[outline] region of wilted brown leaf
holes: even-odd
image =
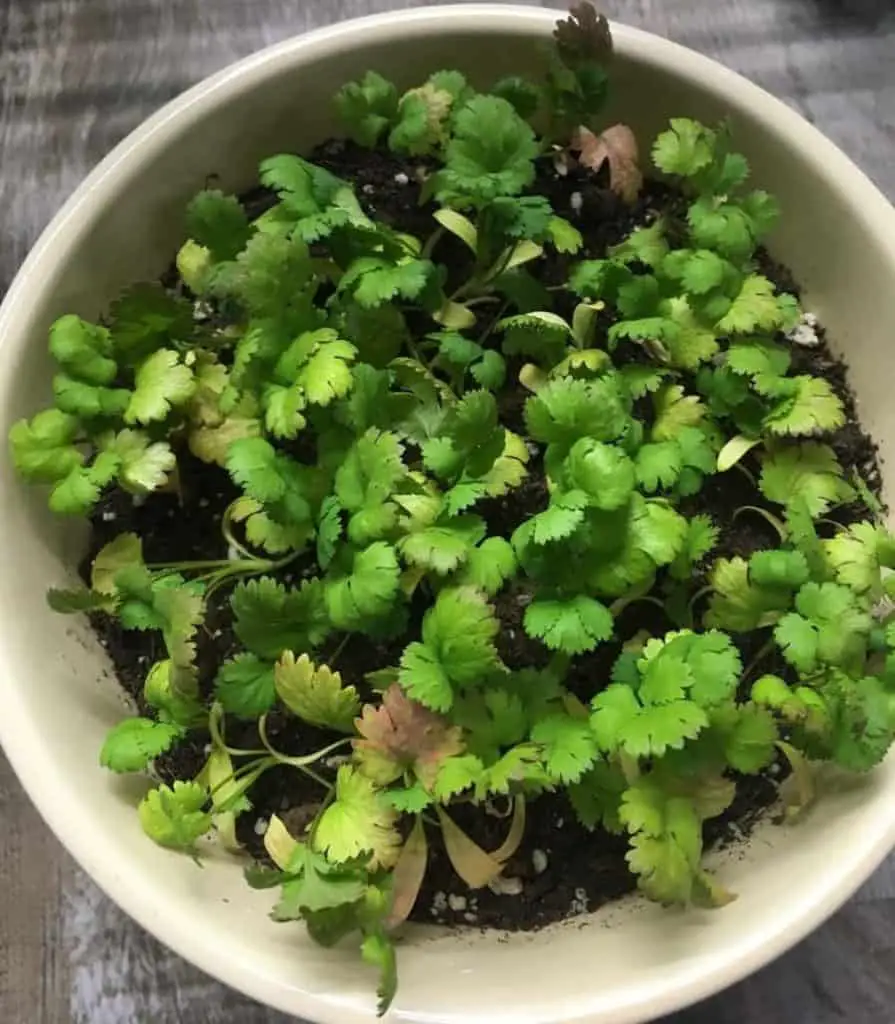
[[[579,153],[578,162],[595,173],[608,161],[610,179],[610,188],[626,202],[634,203],[643,184],[643,176],[639,166],[639,151],[635,134],[626,124],[616,124],[597,135],[583,126],[577,129],[569,147]]]
[[[406,921],[416,901],[424,878],[428,855],[427,841],[422,817],[418,815],[414,825],[403,846],[392,873],[392,905],[385,922],[387,928],[394,928]]]
[[[593,61],[604,64],[612,57],[613,45],[609,23],[605,16],[597,13],[596,9],[589,3],[580,3],[570,7],[570,17],[559,21],[554,31],[554,37],[560,59],[568,66]]]
[[[444,718],[409,698],[398,684],[393,683],[383,694],[380,706],[365,705],[360,718],[356,719],[356,728],[362,738],[354,741],[354,749],[363,773],[382,786],[393,781],[411,766],[420,780],[427,788],[433,784],[440,763],[446,758],[462,752],[463,748],[461,728],[449,725]]]

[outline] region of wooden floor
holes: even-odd
[[[310,27],[392,7],[415,5],[397,0],[0,0],[0,293],[5,288],[41,228],[95,161],[151,111],[187,86],[235,58]],[[251,1003],[208,979],[158,945],[110,904],[75,866],[38,819],[0,755],[0,1024],[285,1024],[286,1018]],[[685,43],[750,76],[815,121],[895,199],[895,0],[604,0],[606,13]],[[890,1024],[895,1020],[895,858],[890,860],[850,904],[808,940],[772,966],[723,995],[673,1018],[675,1024]]]

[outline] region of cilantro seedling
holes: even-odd
[[[280,888],[273,919],[298,922],[323,946],[353,936],[364,961],[378,971],[380,1014],[397,991],[396,931],[411,913],[435,849],[471,889],[494,885],[524,838],[529,805],[545,794],[566,794],[581,825],[621,836],[639,889],[660,903],[721,907],[733,897],[702,865],[703,823],[729,810],[743,781],[784,758],[792,773],[780,791],[791,817],[814,797],[816,761],[863,773],[881,762],[895,737],[895,548],[878,495],[841,461],[848,404],[838,386],[806,372],[786,340],[800,306],[771,282],[760,246],[780,213],[772,196],[748,186],[749,167],[727,128],[676,117],[653,143],[601,121],[613,51],[607,20],[581,3],[557,27],[542,82],[506,77],[484,92],[448,68],[403,92],[373,69],[337,91],[334,104],[353,143],[399,160],[413,216],[382,217],[370,192],[295,154],[274,154],[259,165],[269,207],[256,217],[239,198],[206,188],[187,207],[175,285],[138,285],[124,292],[97,323],[67,314],[50,327],[54,404],[10,428],[12,461],[23,479],[48,486],[52,511],[86,518],[112,490],[151,504],[161,492],[188,505],[198,471],[220,484],[221,508],[208,509],[208,550],[157,563],[144,557],[159,540],[124,531],[95,553],[87,585],[49,591],[54,610],[105,618],[152,645],[134,715],[110,729],[98,757],[108,770],[163,778],[139,804],[139,822],[152,840],[198,859],[212,835],[234,852],[266,773],[301,774],[317,795],[266,826],[267,863],[247,870],[251,885]],[[642,151],[677,197],[606,250],[596,203],[563,219],[555,210],[563,173],[632,203],[643,182]],[[505,839],[486,851],[457,822],[505,807]],[[192,778],[171,779],[184,747],[204,752]],[[713,496],[730,486],[735,473],[739,507],[723,522]]]

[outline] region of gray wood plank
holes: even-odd
[[[65,0],[0,0],[0,290],[5,288],[41,228],[90,167],[131,128],[177,92],[234,59],[305,29],[377,10],[416,6],[412,0]],[[73,864],[42,825],[0,755],[0,883],[7,905],[0,919],[0,1021],[9,1024],[283,1024],[287,1019],[232,994],[164,949],[120,913]],[[890,196],[895,194],[895,9],[889,0],[605,0],[606,13],[694,47],[743,72],[804,113],[850,153]],[[893,1019],[895,993],[895,859],[891,859],[840,913],[790,954],[728,992],[671,1018],[676,1024],[883,1024]]]

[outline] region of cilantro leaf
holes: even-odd
[[[595,739],[586,719],[575,718],[569,715],[553,714],[540,719],[532,728],[531,741],[541,747],[545,767],[550,776],[565,784],[578,782],[582,776],[593,764],[597,756],[597,747]]]
[[[235,633],[248,649],[262,659],[275,660],[285,650],[308,650],[318,646],[329,632],[322,584],[316,580],[304,581],[299,588],[289,588],[269,577],[261,577],[236,585],[231,596]]]
[[[100,754],[100,765],[119,773],[145,771],[152,759],[169,750],[174,743],[184,735],[184,730],[177,725],[159,722],[140,717],[125,719],[110,730],[105,739]]]
[[[207,249],[215,262],[233,260],[245,247],[251,235],[251,229],[243,206],[235,196],[225,194],[219,190],[206,190],[197,194],[188,205],[186,215],[186,225],[188,236],[197,243]]]
[[[272,707],[276,697],[272,662],[250,653],[240,653],[220,666],[215,681],[215,697],[225,711],[246,719],[258,718]]]
[[[631,848],[626,858],[631,869],[638,877],[638,886],[651,898],[663,903],[689,903],[692,897],[702,851],[702,832],[700,820],[692,801],[682,797],[668,796],[647,779],[642,779],[624,793],[619,812],[620,819],[632,835]]]
[[[162,785],[148,793],[138,806],[139,819],[146,834],[159,845],[193,852],[198,839],[210,830],[212,823],[212,815],[204,809],[209,801],[208,795],[203,787],[196,782],[176,781],[172,787]]]
[[[172,408],[185,404],[192,396],[195,389],[195,381],[193,371],[181,361],[180,355],[173,349],[159,349],[147,358],[136,370],[134,390],[124,414],[125,422],[145,424],[166,419]]]
[[[354,554],[351,571],[343,575],[330,577],[325,583],[325,596],[326,606],[331,622],[336,628],[345,630],[362,629],[388,613],[398,592],[400,569],[395,549],[384,541],[377,541]]]
[[[579,595],[571,598],[537,599],[526,608],[524,619],[524,627],[529,636],[540,639],[551,649],[574,655],[591,650],[611,637],[613,632],[613,620],[609,609],[594,598]]]
[[[402,655],[399,677],[400,683],[414,699],[436,711],[447,711],[453,703],[454,688],[463,688],[479,683],[501,666],[493,642],[498,630],[498,623],[493,611],[481,594],[470,588],[460,587],[442,590],[423,619],[422,642],[412,642]]]
[[[866,652],[866,640],[871,628],[871,619],[869,613],[856,604],[854,592],[840,584],[807,582],[801,587],[796,596],[795,611],[783,616],[775,627],[774,636],[786,660],[803,674],[811,673],[820,665],[827,664],[840,666],[846,669],[859,665]]]
[[[274,667],[274,683],[277,696],[292,712],[311,725],[341,732],[352,732],[354,720],[360,712],[360,701],[355,687],[343,685],[340,673],[334,672],[326,665],[316,666],[305,653],[296,658],[292,651],[284,651]]]
[[[446,763],[456,760],[463,750],[461,729],[407,696],[398,684],[393,684],[385,691],[380,706],[365,705],[356,726],[359,738],[354,741],[355,758],[361,771],[379,785],[385,785],[398,779],[408,770],[412,770],[426,788],[431,790]]]
[[[478,516],[467,515],[440,520],[432,525],[410,533],[399,542],[398,549],[404,559],[410,564],[444,575],[454,571],[467,561],[476,544],[484,538],[486,526]]]
[[[500,196],[518,195],[534,181],[534,160],[538,153],[538,147],[533,130],[522,120],[508,101],[496,96],[476,96],[465,103],[455,114],[452,135],[445,152],[445,168],[439,173],[438,198],[443,202],[450,195],[457,195],[481,204]]]
[[[338,114],[348,130],[350,137],[362,146],[373,147],[395,118],[398,106],[397,90],[393,84],[374,71],[367,71],[360,81],[347,83],[335,94],[335,106]]]
[[[9,439],[14,463],[17,470],[24,478],[36,482],[54,483],[63,480],[82,465],[85,457],[74,444],[79,432],[79,420],[56,409],[48,409],[38,413],[31,421],[23,419],[18,421],[10,428]]]
[[[402,840],[394,825],[395,813],[386,803],[372,781],[350,765],[341,765],[337,772],[336,797],[319,818],[313,836],[313,848],[325,854],[329,861],[341,864],[363,855],[368,856],[370,868],[391,866],[397,857]]]
[[[759,486],[765,498],[788,507],[797,501],[803,502],[813,518],[823,515],[831,506],[850,500],[853,492],[844,479],[838,459],[831,448],[817,442],[806,442],[776,449],[763,456]]]

